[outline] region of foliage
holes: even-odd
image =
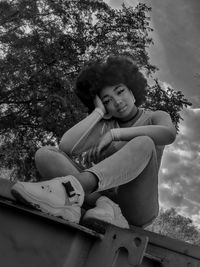
[[[193,244],[200,245],[200,232],[198,228],[194,225],[192,220],[177,213],[175,209],[173,208],[172,208],[165,211],[161,210],[159,215],[153,223],[153,224],[147,227],[148,230],[155,232],[159,234],[163,235],[180,240]]]
[[[150,9],[147,5],[140,3],[134,8],[123,5],[121,10],[112,8],[102,1],[78,0],[74,1],[56,0],[2,0],[0,4],[0,69],[1,73],[0,80],[0,132],[3,142],[0,148],[0,167],[14,168],[13,179],[17,177],[22,180],[29,179],[34,179],[37,175],[34,165],[34,154],[37,148],[45,144],[57,144],[65,131],[86,115],[86,111],[83,106],[73,93],[73,86],[74,80],[83,65],[88,59],[105,58],[111,54],[129,54],[145,72],[149,75],[155,72],[157,68],[150,63],[147,48],[153,43],[149,35],[152,30],[149,25],[150,18],[148,16]],[[148,107],[156,108],[155,96],[163,101],[162,109],[170,110],[175,123],[179,122],[180,117],[179,112],[183,105],[183,95],[177,93],[173,90],[166,92],[160,90],[158,83],[149,89]],[[187,107],[188,102],[184,100]]]
[[[163,87],[161,83],[156,79],[154,85],[150,86],[147,95],[147,100],[144,107],[154,110],[160,109],[158,110],[163,110],[170,114],[172,120],[176,127],[176,128],[178,132],[179,127],[178,126],[179,123],[182,118],[180,114],[180,111],[185,107],[186,107],[193,104],[186,99],[181,91],[177,91],[172,88],[168,86],[167,89]]]

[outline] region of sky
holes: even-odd
[[[196,225],[200,227],[200,0],[166,0],[162,1],[158,0],[140,0],[153,8],[150,14],[151,20],[151,25],[154,30],[152,34],[154,45],[149,48],[149,54],[151,63],[156,65],[159,69],[155,76],[165,84],[169,84],[172,88],[182,91],[185,96],[192,104],[192,106],[182,111],[181,115],[183,119],[179,126],[179,131],[176,140],[173,144],[166,146],[159,175],[159,184],[160,206],[165,209],[174,207],[181,215],[191,218]],[[104,0],[114,8],[120,8],[122,0]],[[135,0],[124,0],[125,4],[134,6],[141,1]]]

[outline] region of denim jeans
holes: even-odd
[[[158,173],[157,158],[155,148],[152,140],[148,137],[144,136],[140,136],[135,138],[128,142],[119,142],[116,146],[116,153],[108,157],[92,167],[85,170],[95,174],[99,179],[99,184],[98,191],[100,191],[119,186],[125,184],[138,177],[139,174],[143,171],[150,161],[153,156],[154,161],[153,168],[157,168],[156,169]]]
[[[98,189],[97,189],[99,197],[102,194],[107,196],[118,203],[124,215],[131,224],[138,226],[143,226],[148,224],[157,216],[159,208],[158,199],[158,177],[159,165],[157,159],[157,151],[152,139],[146,136],[139,136],[127,142],[116,142],[115,147],[115,151],[105,159],[90,168],[83,170],[65,153],[57,148],[53,147],[45,147],[41,149],[46,151],[45,158],[47,163],[49,160],[50,154],[56,158],[56,154],[60,156],[63,155],[65,170],[61,168],[57,171],[56,175],[61,176],[68,174],[76,175],[77,173],[85,171],[91,172],[97,176],[99,180]],[[46,175],[48,179],[56,176],[51,170],[51,164],[49,164],[48,169],[49,170]],[[43,171],[43,177],[45,176],[41,159],[40,161],[40,167]],[[96,198],[95,192],[88,199]],[[49,173],[52,173],[52,177],[49,177]]]

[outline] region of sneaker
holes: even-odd
[[[130,228],[128,223],[124,216],[123,216],[120,208],[118,205],[108,198],[104,196],[101,196],[96,202],[96,207],[87,211],[84,216],[83,219],[83,224],[86,226],[103,233],[105,232],[105,228],[106,224],[110,224],[123,228],[128,229]]]
[[[12,187],[11,191],[14,196],[19,200],[26,204],[44,212],[54,216],[61,217],[72,222],[79,223],[81,215],[81,207],[83,203],[84,199],[84,192],[82,187],[79,181],[73,176],[70,175],[65,177],[59,177],[48,181],[40,182],[32,183],[34,182],[18,182]]]

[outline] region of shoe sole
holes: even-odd
[[[18,187],[16,191],[14,188],[11,191],[14,197],[21,202],[30,207],[41,211],[49,215],[59,217],[71,222],[78,223],[79,223],[80,219],[80,218],[78,215],[79,219],[75,218],[75,219],[70,218],[72,217],[72,208],[71,210],[69,206],[67,210],[67,208],[57,207],[55,208],[51,206],[46,203],[38,203],[38,204],[32,201],[28,195],[24,196],[25,192],[21,190],[22,189]],[[67,217],[67,211],[69,212]],[[37,201],[36,199],[33,201]]]
[[[107,225],[111,225],[111,224],[105,221],[97,219],[98,218],[85,218],[81,223],[82,225],[95,231],[102,234],[105,234],[106,230],[106,228],[109,226]]]
[[[114,223],[102,220],[99,219],[94,217],[89,217],[87,218],[88,217],[84,218],[83,217],[82,224],[85,226],[100,233],[104,234],[108,225],[112,225],[116,227],[118,227],[124,229],[130,229],[130,227],[129,226],[125,226],[114,224]]]

